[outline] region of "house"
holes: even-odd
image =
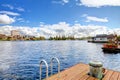
[[[108,35],[106,34],[102,34],[100,35],[96,35],[96,36],[91,38],[88,42],[92,42],[101,43],[105,43],[111,40],[113,41],[115,37],[113,34]]]
[[[15,36],[20,35],[20,32],[17,30],[12,30],[11,32],[11,36]]]
[[[17,30],[12,30],[11,33],[12,40],[21,40],[22,39],[19,31]]]
[[[5,34],[0,34],[0,40],[4,40],[8,38],[7,37]]]

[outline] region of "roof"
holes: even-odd
[[[95,35],[97,36],[93,38],[112,38],[116,37],[112,34],[108,35],[106,34],[103,34],[99,35]]]

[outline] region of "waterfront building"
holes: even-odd
[[[12,30],[11,32],[11,36],[15,36],[20,35],[20,32],[17,30]]]
[[[20,32],[17,30],[12,30],[11,33],[12,40],[20,40],[21,38]]]
[[[96,35],[96,36],[91,38],[89,41],[90,42],[96,42],[100,43],[103,42],[107,42],[114,39],[116,37],[112,34],[108,35],[106,34],[102,34],[100,35]]]
[[[5,34],[0,34],[0,40],[4,40],[8,38],[7,37]]]

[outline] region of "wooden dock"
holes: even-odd
[[[51,76],[45,80],[99,80],[96,78],[92,77],[86,74],[89,72],[89,65],[81,63],[79,64],[78,64],[69,68],[65,70],[60,72],[59,74],[54,74],[56,75]],[[103,79],[101,80],[120,80],[120,72],[115,71],[111,70],[109,70],[107,69],[105,73],[105,75]]]

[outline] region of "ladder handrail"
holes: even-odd
[[[51,76],[53,73],[53,65],[52,64],[54,59],[57,61],[58,65],[58,75],[60,72],[60,62],[58,58],[57,57],[53,57],[51,60],[50,66],[51,68]]]
[[[41,76],[42,74],[42,64],[44,61],[46,68],[46,80],[48,77],[48,65],[46,61],[45,60],[41,60],[40,63],[40,80],[42,80]]]

